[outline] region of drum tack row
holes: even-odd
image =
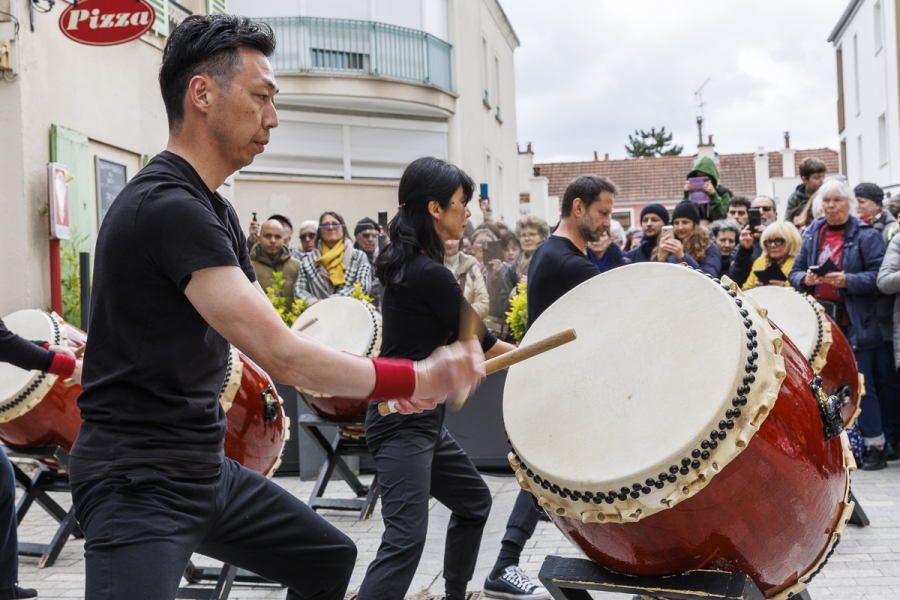
[[[744,293],[725,278],[717,281],[689,268],[664,264],[637,264],[600,275],[569,292],[534,322],[523,345],[575,326],[578,340],[509,369],[503,402],[504,421],[512,449],[510,461],[520,485],[533,493],[559,529],[592,560],[610,569],[631,575],[672,575],[702,568],[748,574],[767,598],[785,599],[799,593],[824,565],[842,535],[853,508],[849,495],[849,470],[856,468],[843,427],[855,420],[864,389],[847,339],[815,301],[788,288],[763,287]],[[224,454],[249,468],[272,477],[289,436],[289,424],[269,376],[233,347],[219,399],[229,420]],[[0,442],[16,450],[56,444],[68,452],[75,440],[81,421],[75,401],[81,386],[67,387],[53,375],[22,371],[0,363]],[[381,346],[381,317],[371,306],[347,297],[316,302],[293,326],[329,346],[362,356],[377,357]],[[47,339],[73,348],[85,345],[85,334],[55,315],[27,309],[3,318],[10,330],[30,339]],[[301,388],[300,395],[322,417],[341,418],[366,414],[367,401],[330,397]],[[628,331],[626,346],[597,343],[613,331]],[[667,316],[681,314],[677,326]]]

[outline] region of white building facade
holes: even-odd
[[[895,196],[900,190],[900,82],[898,78],[900,13],[898,0],[851,0],[828,39],[836,49],[838,93],[838,127],[840,138],[841,169],[853,186],[861,182],[874,182]]]

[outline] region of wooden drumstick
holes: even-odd
[[[318,318],[314,318],[299,326],[294,330],[297,332],[301,332],[308,328],[314,324],[318,321]]]
[[[85,352],[86,344],[84,344],[73,351],[76,359],[81,358]],[[63,381],[63,385],[67,387],[71,387],[77,384],[73,379],[70,378]]]
[[[575,340],[577,336],[574,329],[568,329],[523,347],[488,360],[483,363],[486,376],[538,355],[568,343]],[[379,414],[385,416],[397,411],[392,407],[396,400],[379,403]],[[455,401],[450,403],[451,410],[459,410],[468,398],[463,398],[462,401]]]

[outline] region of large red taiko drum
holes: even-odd
[[[526,344],[570,327],[577,327],[578,340],[509,369],[502,408],[512,451],[510,459],[520,485],[533,493],[559,529],[591,559],[609,569],[632,575],[663,576],[701,569],[743,573],[751,577],[767,598],[784,599],[799,593],[824,565],[842,535],[854,505],[849,500],[849,470],[855,466],[842,425],[839,398],[825,396],[823,386],[803,355],[768,321],[765,310],[726,279],[721,282],[682,266],[644,263],[617,269],[589,280],[562,297],[533,324],[522,343]]]
[[[7,363],[0,363],[0,442],[13,449],[27,449],[45,446],[58,446],[69,453],[77,437],[82,422],[76,401],[81,391],[81,385],[66,386],[62,378],[55,375],[38,371],[26,371]],[[45,341],[52,345],[67,346],[75,350],[86,343],[86,333],[65,321],[56,314],[38,310],[26,309],[10,314],[2,319],[10,331],[28,340]]]
[[[839,396],[843,403],[842,414],[846,430],[852,426],[860,411],[860,403],[864,388],[850,344],[838,325],[826,313],[824,307],[812,297],[798,292],[789,287],[777,286],[761,286],[745,291],[768,311],[768,316],[810,363],[813,369],[823,378],[826,394]]]
[[[231,347],[226,373],[219,399],[226,413],[227,429],[224,441],[225,455],[247,468],[271,478],[280,464],[284,447],[290,436],[290,422],[284,413],[281,400],[275,390],[273,383],[265,372],[236,348]]]

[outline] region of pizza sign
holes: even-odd
[[[83,0],[67,7],[60,16],[59,25],[63,34],[74,41],[87,45],[100,46],[116,45],[137,39],[152,27],[156,18],[155,9],[145,0]]]

